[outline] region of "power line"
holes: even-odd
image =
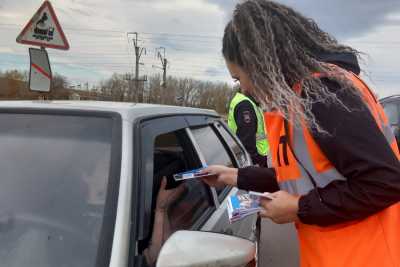
[[[138,34],[146,35],[161,36],[167,36],[163,38],[178,40],[176,39],[189,38],[212,39],[217,39],[221,40],[222,36],[207,35],[195,34],[182,34],[163,32],[140,32],[139,30]],[[74,33],[89,32],[99,32],[116,33],[126,35],[127,31],[111,29],[94,29],[86,28],[78,27],[80,28],[68,27],[63,28],[72,32],[68,34]],[[354,42],[344,42],[350,44],[385,44],[383,45],[390,44],[395,44],[400,45],[400,41],[389,41],[385,42],[381,41],[358,41]],[[24,25],[5,23],[0,23],[0,27],[22,28]],[[98,37],[104,37],[104,35],[98,35]],[[195,41],[197,40],[190,39],[188,41]],[[145,37],[153,39],[156,37]],[[89,36],[91,34],[85,34]],[[117,35],[113,37],[118,37]]]
[[[202,38],[215,39],[219,39],[222,37],[218,36],[207,35],[185,34],[181,34],[162,32],[142,32],[138,31],[137,33],[139,34],[148,35],[171,36],[180,37],[189,37]],[[81,28],[65,27],[64,29],[66,30],[70,30],[74,32],[101,32],[116,33],[125,34],[128,32],[126,31],[111,29],[99,29]],[[10,27],[21,28],[22,30],[23,25],[15,24],[4,23],[0,23],[0,27],[7,26],[5,27]]]
[[[142,37],[142,40],[158,41],[162,40],[163,41],[171,41],[188,42],[204,43],[209,44],[219,44],[220,42],[220,40],[212,41],[205,40],[189,39],[185,39],[169,37],[164,37],[160,38],[154,37]]]
[[[109,29],[108,30],[104,29],[98,29],[80,28],[66,27],[64,28],[63,26],[63,29],[70,30],[76,32],[102,32],[117,33],[126,34],[126,31],[117,30]],[[0,27],[4,27],[19,28],[17,29],[21,28],[21,30],[24,26],[25,25],[16,24],[4,23],[0,23]]]

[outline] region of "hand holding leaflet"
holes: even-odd
[[[263,193],[251,191],[249,191],[249,195],[254,197],[255,198],[260,197],[258,198],[263,198],[271,200],[272,200],[275,198],[271,195],[272,194],[267,192]]]
[[[184,172],[176,174],[173,176],[175,180],[175,181],[179,181],[191,179],[201,178],[214,176],[216,174],[209,173],[205,173],[202,171],[208,167],[206,166],[201,168],[200,168]]]
[[[229,197],[228,202],[228,215],[230,223],[233,223],[244,218],[248,216],[259,212],[264,209],[260,206],[260,202],[262,198],[273,200],[274,198],[267,193],[262,193],[254,192],[250,191],[249,193],[241,194],[234,195]]]

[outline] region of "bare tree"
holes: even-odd
[[[210,109],[216,110],[219,114],[226,114],[228,110],[228,106],[234,92],[231,86],[225,83],[218,83],[214,82],[197,80],[190,78],[181,78],[168,76],[166,86],[163,86],[163,77],[158,74],[149,77],[145,87],[145,96],[146,102],[157,104],[186,106]],[[136,92],[132,92],[131,88],[130,79],[125,75],[115,73],[109,78],[102,81],[97,85],[90,89],[86,88],[85,92],[86,99],[91,99],[113,101],[134,101]],[[11,99],[28,99],[33,97],[37,97],[28,92],[27,87],[28,72],[24,72],[16,70],[8,70],[10,71],[0,72],[0,77],[6,78],[5,95],[1,98],[7,98],[7,94]],[[52,90],[49,95],[51,99],[65,99],[70,94],[75,92],[69,89],[69,83],[67,77],[58,74],[54,74],[52,84]]]
[[[118,101],[122,102],[128,100],[129,92],[129,88],[127,82],[122,75],[114,73],[111,78],[108,79],[100,83],[100,92],[102,96],[113,101]]]

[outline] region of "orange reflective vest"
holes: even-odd
[[[395,204],[367,218],[342,224],[326,227],[296,223],[300,246],[301,266],[324,267],[366,267],[374,267],[378,266],[387,267],[400,267],[400,204]],[[335,168],[322,152],[304,123],[299,127],[294,127],[289,121],[288,126],[291,148],[283,145],[283,141],[286,137],[283,117],[277,113],[266,112],[265,117],[265,123],[269,138],[272,164],[276,171],[277,179],[281,189],[296,195],[304,195],[314,188],[310,174],[318,187],[323,187],[335,180],[347,180]],[[399,151],[393,134],[383,109],[364,82],[354,74],[345,72],[345,75],[354,83],[354,87],[360,91],[376,122],[399,160],[400,158]],[[301,86],[297,84],[294,90],[301,90]],[[294,149],[295,157],[290,149]]]

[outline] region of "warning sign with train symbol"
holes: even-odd
[[[54,32],[54,27],[50,26],[48,22],[48,16],[46,12],[44,12],[41,19],[37,22],[36,23],[34,30],[34,32],[33,37],[39,40],[45,40],[49,41],[53,40]]]
[[[42,47],[52,48],[56,49],[69,50],[69,45],[64,33],[56,16],[53,8],[49,1],[45,1],[39,9],[25,27],[22,31],[17,38],[17,42],[23,44],[36,45]]]
[[[51,88],[52,76],[51,67],[46,48],[50,48],[68,50],[69,48],[69,44],[66,38],[50,2],[46,0],[23,29],[16,39],[17,43],[39,46],[41,48],[29,48],[30,62],[29,85],[30,90],[43,93],[49,93]]]

